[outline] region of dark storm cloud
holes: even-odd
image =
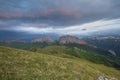
[[[86,22],[91,21],[98,20],[104,18],[115,18],[120,16],[119,12],[120,6],[119,6],[120,1],[118,0],[84,0],[0,0],[0,18],[3,19],[20,19],[20,18],[24,19],[28,18],[29,19],[35,19],[51,21],[62,23],[63,25],[70,24],[77,24]]]
[[[2,34],[0,36],[4,33],[5,35],[7,30],[8,33],[7,34],[9,34],[9,32],[13,31],[18,32],[14,34],[21,34],[20,31],[28,32],[32,32],[40,33],[44,32],[49,33],[53,32],[55,33],[66,34],[66,32],[70,33],[71,34],[80,34],[80,30],[82,35],[83,34],[86,32],[82,32],[83,29],[87,28],[86,31],[87,32],[85,33],[94,31],[103,30],[102,28],[109,24],[114,24],[110,26],[112,27],[119,28],[117,23],[119,23],[120,22],[119,17],[120,19],[120,0],[0,0],[0,33],[2,30]],[[98,26],[102,26],[99,30],[99,27]],[[102,22],[105,25],[101,25]],[[105,28],[108,29],[109,27]]]

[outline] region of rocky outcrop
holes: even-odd
[[[100,76],[99,75],[98,80],[119,80],[115,78],[109,78],[104,76]]]
[[[87,42],[83,40],[78,38],[79,37],[72,36],[66,35],[68,36],[64,36],[60,37],[59,42],[61,44],[76,43],[79,44],[87,44]]]
[[[112,55],[116,56],[116,55],[115,51],[111,50],[108,50],[108,53],[109,51]]]
[[[42,37],[44,38],[40,38],[34,39],[33,38],[32,43],[41,43],[45,42],[46,43],[51,43],[55,41],[51,38],[49,37]]]

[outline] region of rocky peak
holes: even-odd
[[[87,42],[83,40],[78,38],[78,37],[68,35],[60,37],[59,41],[61,45],[62,44],[72,43],[83,44],[87,44]]]
[[[34,39],[31,41],[34,43],[44,43],[42,42],[51,43],[55,41],[50,37],[42,37],[44,38],[40,38]]]

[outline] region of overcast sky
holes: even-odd
[[[30,36],[34,34],[34,35],[43,34],[50,34],[67,35],[65,34],[74,35],[92,35],[93,33],[95,34],[97,33],[108,32],[108,33],[112,31],[115,32],[115,31],[119,34],[117,31],[120,30],[120,0],[0,0],[0,38],[11,36],[12,38],[13,36],[14,32],[16,35],[21,35],[25,38],[26,34]],[[9,34],[9,33],[13,33],[13,34]]]

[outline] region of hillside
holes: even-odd
[[[115,68],[105,66],[101,64],[96,64],[84,59],[73,57],[72,55],[68,55],[69,57],[56,56],[52,55],[37,53],[21,50],[19,50],[11,48],[4,47],[0,47],[0,79],[5,80],[97,80],[99,76],[110,78],[115,78],[120,79],[120,75],[119,77],[120,71],[115,69]]]
[[[72,55],[72,58],[78,58],[87,60],[97,64],[103,64],[107,66],[117,68],[115,69],[120,69],[120,61],[113,57],[108,57],[105,55],[100,55],[100,52],[105,54],[109,53],[108,54],[110,53],[103,51],[99,51],[95,50],[92,48],[90,52],[89,47],[83,46],[85,47],[83,48],[82,46],[80,47],[72,47],[68,46],[70,47],[66,46],[46,46],[48,47],[40,48],[35,48],[31,49],[31,51],[41,53],[47,54],[51,55],[58,56],[66,58],[71,58]],[[85,50],[84,48],[86,48]]]
[[[113,51],[115,54],[115,56],[119,56],[120,58],[120,38],[108,38],[106,39],[87,39],[88,43],[92,44],[100,48]]]
[[[13,43],[0,42],[0,46],[4,46],[9,47],[20,49],[27,50],[31,49],[33,47],[39,47],[37,48],[41,47],[39,48],[44,47],[49,45],[51,44],[43,43],[24,43],[12,42]]]
[[[117,69],[119,68],[120,70],[120,57],[117,57],[113,55],[109,52],[106,50],[104,50],[99,48],[93,47],[95,46],[84,45],[72,43],[66,44],[62,44],[62,45],[56,42],[54,43],[48,43],[50,44],[46,43],[23,43],[13,42],[11,43],[1,42],[0,45],[5,46],[11,47],[19,49],[28,50],[30,50],[34,52],[40,52],[41,54],[41,52],[50,54],[51,52],[53,56],[54,53],[60,53],[56,55],[58,56],[59,55],[60,57],[61,53],[62,50],[62,53],[69,55],[71,55],[75,57],[82,58],[86,59],[93,62],[101,64],[101,63],[107,65],[107,66],[111,66],[117,68]],[[85,53],[86,54],[81,54],[81,53]],[[37,51],[36,50],[37,48]]]

